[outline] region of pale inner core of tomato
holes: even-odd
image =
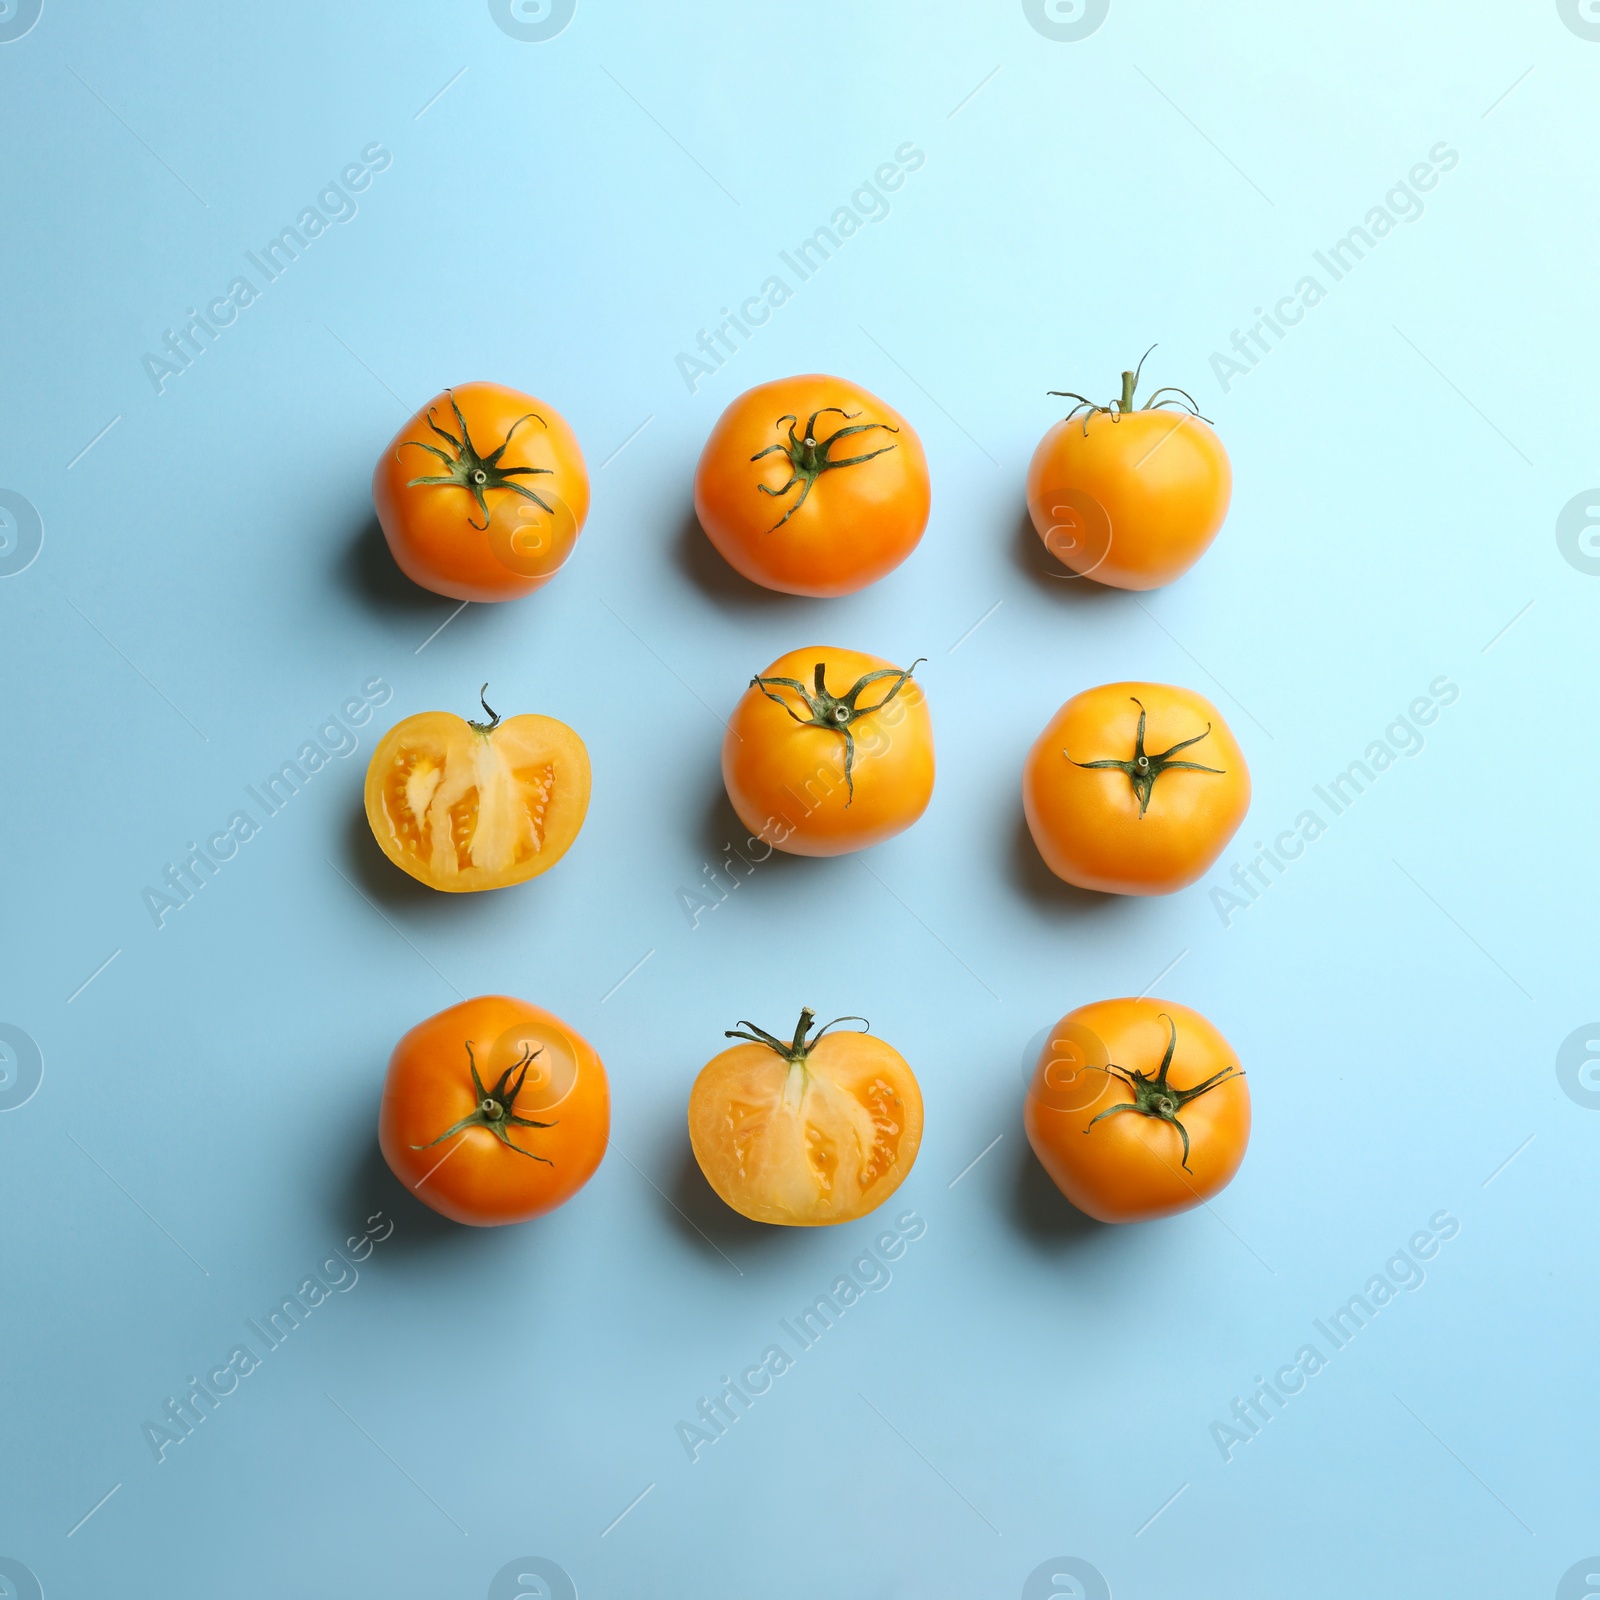
[[[439,877],[449,877],[470,867],[496,873],[534,858],[543,848],[546,815],[556,783],[555,767],[549,762],[513,768],[492,739],[480,736],[471,739],[471,758],[442,761],[436,752],[414,746],[397,752],[385,795],[385,810],[398,838]]]
[[[894,1087],[877,1075],[854,1092],[802,1067],[792,1066],[784,1074],[762,1072],[734,1088],[724,1112],[739,1181],[768,1203],[801,1215],[814,1210],[820,1195],[825,1203],[846,1204],[869,1191],[897,1162],[904,1115],[900,1097]]]

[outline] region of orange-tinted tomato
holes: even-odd
[[[1104,1223],[1141,1221],[1177,1214],[1213,1197],[1231,1181],[1243,1160],[1251,1125],[1250,1096],[1237,1056],[1216,1028],[1197,1011],[1171,1002],[1140,998],[1106,1000],[1081,1007],[1059,1020],[1041,1054],[1025,1104],[1025,1129],[1031,1146],[1056,1185],[1073,1205]]]
[[[610,1111],[607,1077],[595,1049],[556,1016],[523,1000],[485,995],[453,1006],[418,1024],[399,1041],[391,1057],[380,1110],[380,1147],[394,1175],[420,1200],[454,1221],[481,1226],[520,1222],[552,1210],[572,1197],[596,1171],[607,1148]]]
[[[438,394],[410,419],[380,457],[373,477],[373,498],[383,532],[398,565],[415,583],[440,594],[469,601],[499,601],[520,597],[546,584],[567,560],[587,517],[590,495],[588,476],[575,434],[559,413],[538,399],[502,385],[475,381]]]
[[[807,596],[838,596],[866,587],[899,565],[919,543],[929,517],[930,489],[926,459],[918,435],[898,412],[864,389],[832,376],[812,374],[765,383],[737,397],[719,418],[700,457],[694,485],[695,508],[703,529],[727,561],[748,579],[771,589]]]
[[[781,1040],[746,1022],[727,1036],[751,1040],[721,1052],[702,1069],[691,1091],[687,1118],[694,1155],[712,1188],[731,1208],[760,1223],[812,1226],[852,1221],[881,1205],[905,1180],[918,1153],[923,1127],[922,1097],[912,1069],[891,1046],[865,1032],[828,1032],[833,1023],[811,1035],[814,1013],[806,1008],[792,1041]]]
[[[546,872],[567,852],[582,826],[590,798],[591,775],[587,749],[573,728],[543,715],[522,715],[480,723],[439,711],[407,717],[388,731],[375,749],[365,779],[365,806],[370,827],[386,856],[411,876],[437,890],[461,892],[507,887]]]
[[[723,777],[733,807],[752,835],[792,854],[830,856],[867,848],[903,831],[921,816],[931,798],[935,772],[931,722],[923,692],[906,670],[870,654],[821,646],[789,652],[754,680],[728,721],[722,754]]]
[[[1172,407],[1176,389],[1155,390],[1140,410],[1132,405],[1139,371],[1123,373],[1123,395],[1114,407],[1097,407],[1075,395],[1079,407],[1047,432],[1034,452],[1027,478],[1027,498],[1032,524],[1050,552],[1076,573],[1117,588],[1142,591],[1170,583],[1190,568],[1207,549],[1225,519],[1233,487],[1229,457],[1214,431],[1199,415]]]
[[[1251,789],[1245,758],[1226,722],[1209,700],[1191,690],[1155,683],[1123,682],[1099,686],[1075,696],[1060,708],[1031,749],[1024,768],[1023,795],[1027,824],[1046,864],[1061,879],[1089,890],[1134,895],[1165,894],[1186,886],[1208,871],[1237,829],[1248,809]]]

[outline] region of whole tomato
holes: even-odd
[[[1209,700],[1191,690],[1157,683],[1117,682],[1086,690],[1065,703],[1046,726],[1026,758],[1023,782],[1024,809],[1029,829],[1043,859],[1057,877],[1084,889],[1130,895],[1166,894],[1186,886],[1207,872],[1238,828],[1248,808],[1252,786],[1244,756],[1225,720]]]
[[[485,995],[447,1008],[412,1028],[397,1044],[390,1061],[380,1109],[380,1146],[389,1167],[411,1193],[438,1212],[465,1225],[492,1226],[523,1221],[556,1208],[572,1197],[596,1171],[607,1148],[610,1110],[607,1076],[594,1048],[555,1015],[523,1000]]]
[[[1232,494],[1231,464],[1221,441],[1181,389],[1158,389],[1137,409],[1133,398],[1143,363],[1124,374],[1121,399],[1101,407],[1074,393],[1054,392],[1079,403],[1043,436],[1030,463],[1026,492],[1031,521],[1048,550],[1076,573],[1112,587],[1142,591],[1170,583],[1190,568],[1207,549],[1224,521]],[[1180,395],[1192,409],[1177,410]]]
[[[918,435],[898,412],[868,391],[839,378],[814,373],[762,384],[737,397],[719,418],[701,454],[694,483],[695,509],[704,531],[726,560],[747,579],[771,589],[806,596],[836,596],[862,589],[899,565],[920,541],[930,514],[930,486],[926,459]]]
[[[861,1018],[840,1018],[813,1032],[814,1012],[804,1008],[792,1040],[783,1040],[745,1021],[725,1036],[744,1041],[720,1053],[703,1068],[692,1088],[687,1116],[694,1155],[710,1185],[729,1206],[754,1221],[808,1227],[844,1223],[873,1211],[900,1187],[915,1161],[923,1129],[923,1105],[919,1085],[909,1065],[891,1046],[863,1031],[832,1032],[839,1022],[864,1022]]]
[[[1242,1161],[1250,1134],[1251,1110],[1245,1075],[1227,1041],[1203,1015],[1177,1003],[1138,997],[1100,1001],[1071,1011],[1056,1024],[1041,1054],[1025,1103],[1025,1130],[1033,1150],[1061,1192],[1078,1210],[1107,1223],[1142,1221],[1176,1214],[1210,1199],[1231,1181]]]
[[[373,499],[384,535],[398,565],[413,582],[442,595],[469,601],[503,601],[524,595],[548,583],[569,557],[589,512],[590,484],[576,435],[560,414],[539,399],[498,384],[474,381],[436,395],[403,426],[379,459],[373,476]]]
[[[789,652],[755,677],[729,719],[722,750],[722,770],[729,798],[750,833],[783,850],[798,855],[831,856],[866,848],[909,828],[923,813],[932,795],[935,767],[931,722],[922,690],[911,675],[918,663],[903,669],[868,653],[818,646]]]

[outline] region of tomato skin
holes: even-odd
[[[397,722],[377,744],[366,773],[364,797],[367,818],[377,843],[391,862],[430,888],[453,894],[509,887],[544,873],[564,856],[581,830],[590,801],[591,771],[586,747],[574,730],[556,719],[529,713],[482,725],[445,712],[425,712]]]
[[[874,709],[851,724],[855,750],[852,766],[853,798],[845,780],[846,745],[841,732],[802,724],[752,684],[730,716],[722,750],[722,770],[729,798],[751,835],[792,854],[830,857],[870,847],[910,827],[925,811],[934,789],[935,763],[931,722],[922,688],[910,677],[887,703],[882,698],[895,684],[891,677],[866,686],[858,703]],[[789,652],[775,661],[759,676],[792,678],[812,688],[817,663],[823,663],[828,691],[841,695],[869,672],[897,669],[894,663],[864,652],[817,646]],[[794,690],[774,689],[804,717],[806,708]]]
[[[753,1221],[786,1226],[830,1226],[858,1219],[881,1206],[903,1183],[917,1157],[923,1128],[923,1103],[917,1080],[905,1060],[886,1042],[859,1031],[830,1032],[813,1044],[802,1068],[796,1068],[765,1043],[742,1043],[720,1053],[702,1069],[689,1096],[688,1123],[694,1155],[709,1184],[727,1205]],[[864,1127],[872,1128],[872,1143],[860,1141]]]
[[[705,533],[731,566],[753,582],[781,592],[816,597],[840,596],[868,586],[898,566],[919,543],[928,521],[931,493],[926,459],[919,436],[898,412],[868,391],[835,376],[808,374],[762,384],[737,397],[720,416],[700,456],[694,483],[695,510]],[[848,419],[830,411],[817,417],[817,440],[847,426],[887,425],[841,439],[828,453],[839,461],[894,445],[871,461],[820,472],[798,508],[779,523],[799,501],[799,484],[781,498],[761,492],[759,484],[776,492],[792,472],[785,453],[750,458],[789,437],[778,419],[793,415],[799,434],[813,414],[829,407],[860,415]]]
[[[1155,683],[1121,682],[1098,686],[1073,697],[1059,709],[1031,748],[1024,767],[1023,796],[1027,824],[1043,859],[1056,876],[1083,889],[1127,895],[1161,895],[1186,887],[1210,869],[1238,828],[1248,809],[1252,787],[1244,756],[1225,720],[1210,701],[1192,690]],[[1170,769],[1156,777],[1144,816],[1130,779],[1118,770],[1087,770],[1072,763],[1132,756],[1136,744],[1139,701],[1147,709],[1146,749],[1156,754],[1211,727],[1211,733],[1177,755],[1223,771],[1219,774]]]
[[[1112,416],[1102,411],[1059,421],[1042,437],[1029,466],[1026,492],[1031,521],[1047,549],[1073,571],[1108,586],[1141,592],[1173,582],[1202,556],[1223,524],[1231,498],[1232,466],[1220,439],[1204,421],[1183,411],[1145,409]]]
[[[571,554],[591,503],[589,481],[578,439],[561,414],[537,398],[499,384],[473,381],[439,393],[404,425],[380,456],[373,475],[373,500],[385,538],[398,565],[412,581],[429,590],[459,600],[494,602],[517,598],[547,584]],[[451,405],[452,397],[479,455],[488,455],[511,435],[498,466],[539,468],[543,471],[512,478],[549,503],[553,516],[510,489],[486,489],[487,520],[468,489],[454,485],[412,485],[413,478],[445,474],[446,465],[419,445],[454,454],[451,445],[428,426],[428,417],[460,440],[460,424]],[[516,425],[531,412],[539,418]]]
[[[1105,1223],[1138,1222],[1179,1214],[1215,1196],[1233,1179],[1244,1157],[1252,1122],[1248,1087],[1232,1047],[1206,1018],[1186,1006],[1147,997],[1099,1001],[1071,1011],[1056,1024],[1042,1051],[1025,1103],[1024,1124],[1031,1147],[1060,1191],[1076,1208]],[[1155,1076],[1170,1038],[1164,1014],[1171,1019],[1177,1037],[1168,1081],[1178,1089],[1191,1088],[1232,1066],[1235,1072],[1187,1103],[1178,1114],[1189,1135],[1189,1171],[1184,1171],[1181,1135],[1170,1123],[1131,1111],[1116,1112],[1089,1126],[1106,1109],[1129,1098],[1127,1085],[1110,1073],[1094,1070],[1107,1062]]]
[[[386,1162],[408,1191],[445,1217],[475,1227],[522,1222],[563,1205],[591,1178],[606,1152],[610,1118],[609,1086],[603,1064],[591,1045],[554,1014],[520,999],[490,994],[459,1003],[420,1022],[400,1040],[391,1056],[380,1108],[379,1140]],[[509,1128],[509,1136],[519,1145],[549,1159],[550,1165],[508,1148],[486,1127],[470,1127],[438,1143],[439,1135],[470,1114],[478,1102],[469,1067],[468,1044],[486,1088],[521,1056],[524,1040],[539,1048],[514,1107],[520,1115],[553,1125],[547,1129]]]

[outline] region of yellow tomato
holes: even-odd
[[[501,384],[477,382],[457,386],[434,397],[407,422],[378,460],[373,479],[374,502],[385,537],[399,566],[414,582],[437,593],[462,600],[493,602],[519,597],[547,584],[569,557],[589,511],[590,486],[578,440],[563,417],[542,401]]]
[[[1041,1054],[1025,1105],[1025,1130],[1034,1152],[1070,1203],[1102,1222],[1121,1223],[1171,1216],[1211,1199],[1231,1181],[1244,1157],[1251,1126],[1250,1094],[1237,1057],[1222,1034],[1201,1014],[1176,1003],[1141,997],[1101,1001],[1078,1008],[1058,1021]]]
[[[815,1013],[805,1008],[792,1041],[783,1041],[745,1021],[726,1036],[748,1041],[721,1052],[701,1070],[691,1093],[687,1117],[694,1154],[710,1185],[729,1206],[754,1221],[809,1227],[851,1221],[877,1208],[901,1185],[915,1161],[923,1128],[922,1096],[912,1069],[892,1047],[864,1032],[829,1033],[838,1022],[864,1020],[843,1017],[812,1034]]]
[[[441,1214],[468,1225],[489,1226],[525,1221],[562,1205],[593,1176],[606,1151],[610,1121],[609,1087],[604,1067],[592,1046],[552,1013],[519,999],[484,995],[458,1004],[421,1022],[403,1037],[392,1054],[380,1109],[380,1147],[391,1169],[410,1192]]]
[[[851,593],[877,580],[902,562],[920,541],[929,517],[930,489],[926,458],[915,430],[892,407],[857,385],[820,373],[761,384],[732,401],[716,425],[697,466],[694,489],[696,512],[708,537],[733,567],[751,581],[779,591],[823,598]]]
[[[788,653],[755,678],[728,721],[722,756],[723,777],[732,804],[751,834],[789,853],[826,857],[866,848],[909,828],[923,813],[931,799],[935,770],[931,722],[922,690],[910,675],[919,662],[904,670],[867,653],[818,646]]]
[[[1213,703],[1191,690],[1157,683],[1123,682],[1098,686],[1076,695],[1059,709],[1031,749],[1024,770],[1024,807],[1029,829],[1047,865],[1061,879],[1085,889],[1132,895],[1166,894],[1192,883],[1210,868],[1244,819],[1252,790],[1243,751]]]
[[[485,704],[489,722],[469,721],[449,713],[431,712],[412,716],[393,726],[376,747],[366,775],[365,807],[374,836],[388,858],[413,877],[439,891],[466,892],[503,887],[543,874],[567,852],[582,826],[589,802],[591,777],[586,747],[573,729],[553,717],[521,714],[504,721]]]
[[[1102,407],[1076,394],[1054,392],[1079,403],[1043,436],[1030,463],[1026,491],[1031,519],[1046,548],[1074,572],[1104,585],[1144,591],[1173,581],[1189,569],[1207,549],[1224,521],[1232,494],[1231,464],[1221,441],[1184,391],[1169,387],[1155,391],[1136,409],[1134,395],[1143,366],[1123,373],[1122,397]]]

